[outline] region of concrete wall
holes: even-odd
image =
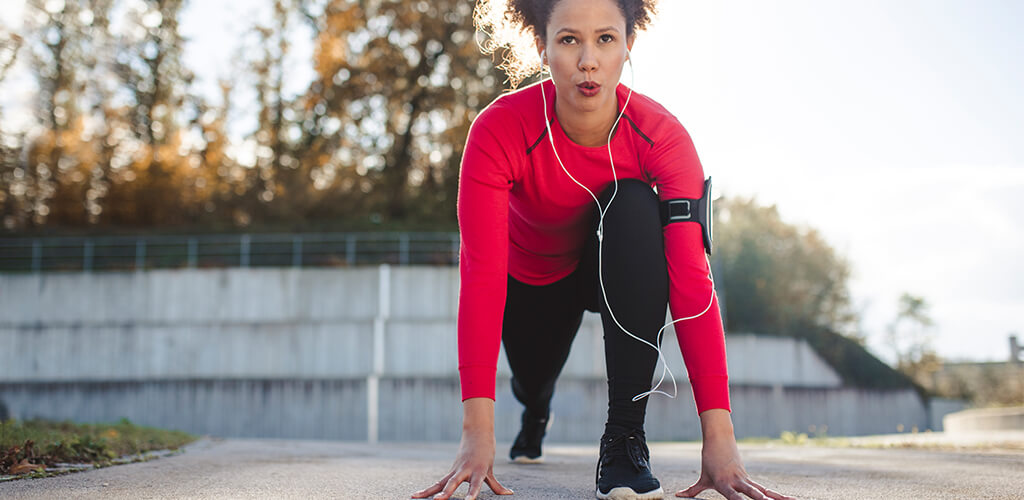
[[[37,417],[85,422],[111,422],[125,417],[137,424],[184,430],[196,433],[238,437],[269,437],[319,439],[365,440],[367,425],[365,379],[252,379],[189,379],[62,382],[0,382],[0,395],[14,412],[12,416],[23,419]]]
[[[14,417],[67,418],[82,421],[129,419],[139,423],[228,436],[308,437],[369,440],[457,440],[461,418],[455,326],[458,291],[458,270],[446,267],[377,267],[345,269],[236,269],[0,275],[0,397]],[[935,418],[912,391],[867,391],[842,387],[841,379],[806,343],[791,339],[731,333],[726,336],[734,419],[738,436],[776,436],[783,430],[851,435],[927,428]],[[592,441],[600,432],[607,402],[600,317],[589,312],[578,334],[552,404],[556,422],[550,434],[554,441]],[[701,435],[681,356],[670,329],[662,345],[679,387],[676,400],[656,395],[649,404],[648,434],[654,439],[696,439]],[[517,430],[520,408],[509,390],[507,361],[500,354],[495,425],[499,440],[511,440]],[[661,387],[671,393],[671,381]]]
[[[155,381],[56,382],[0,382],[0,396],[19,418],[40,417],[81,421],[115,421],[125,416],[136,423],[225,436],[368,440],[367,379],[250,379],[186,379]],[[738,437],[766,436],[775,438],[784,430],[833,435],[857,435],[925,429],[926,414],[913,393],[826,388],[818,389],[736,385],[731,387],[734,423]],[[449,441],[460,438],[461,411],[457,378],[386,377],[379,379],[379,403],[378,440]],[[553,404],[554,423],[549,435],[551,442],[591,442],[601,435],[607,401],[605,381],[565,377],[560,379]],[[688,387],[683,385],[677,399],[655,396],[648,405],[647,433],[654,440],[699,440],[699,423]],[[507,378],[499,379],[496,409],[496,433],[499,441],[511,441],[518,430],[520,406],[513,400]]]
[[[954,399],[937,397],[933,397],[928,401],[929,428],[935,431],[950,431],[945,425],[945,416],[954,413],[959,412],[967,408],[967,401],[962,399]]]
[[[955,433],[968,432],[1013,431],[1024,431],[1024,407],[1006,407],[997,408],[972,409],[949,414],[944,416],[944,424],[947,431]]]

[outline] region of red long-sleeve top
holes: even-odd
[[[500,96],[479,113],[471,125],[461,165],[457,206],[461,237],[460,262],[461,283],[458,316],[458,351],[462,398],[495,397],[495,384],[508,274],[526,284],[547,285],[569,275],[578,264],[595,204],[591,196],[568,177],[554,155],[547,133],[542,105],[546,105],[556,151],[571,175],[597,195],[614,181],[607,146],[585,147],[574,143],[564,132],[554,111],[555,87],[550,79]],[[641,179],[656,187],[661,199],[702,197],[704,174],[689,134],[672,113],[650,98],[634,90],[610,142],[618,179]],[[676,335],[689,376],[698,413],[714,408],[730,409],[724,334],[717,299],[700,318],[675,323]],[[670,285],[669,303],[673,318],[690,317],[706,309],[712,293],[700,226],[695,223],[673,223],[663,229]],[[629,89],[620,83],[616,88],[618,110],[625,104]],[[545,85],[546,103],[539,86]]]

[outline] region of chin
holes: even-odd
[[[572,95],[572,102],[574,106],[582,110],[593,110],[600,109],[602,106],[607,105],[608,99],[601,95],[598,99],[585,97],[579,94],[577,89],[575,87],[571,89]]]

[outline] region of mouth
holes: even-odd
[[[588,98],[597,96],[600,92],[601,86],[595,82],[591,81],[585,81],[577,85],[578,92],[583,96]]]

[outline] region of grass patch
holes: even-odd
[[[126,419],[113,423],[79,424],[68,421],[58,422],[43,420],[11,421],[0,421],[0,480],[22,477],[41,477],[57,473],[129,462],[147,460],[160,456],[150,453],[159,450],[175,450],[199,437],[180,431],[166,430],[136,425]]]
[[[818,432],[811,435],[789,431],[783,431],[778,438],[760,437],[739,438],[737,442],[741,444],[768,444],[773,445],[806,446],[841,447],[849,447],[853,446],[852,442],[847,438],[843,437],[829,437],[826,432]]]

